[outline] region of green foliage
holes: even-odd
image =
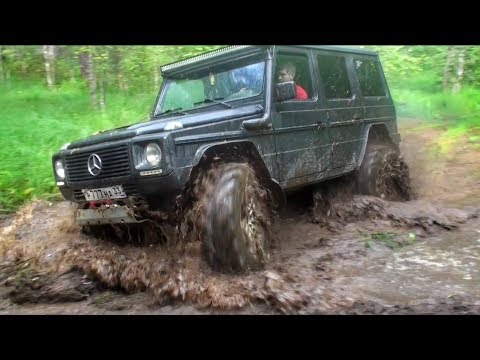
[[[388,232],[376,232],[378,233],[373,233],[371,234],[369,239],[366,240],[366,244],[367,248],[372,246],[372,242],[375,242],[380,243],[387,247],[391,249],[395,249],[399,247],[399,244],[395,241],[396,233]]]
[[[161,83],[160,66],[169,63],[221,47],[208,45],[174,46],[56,46],[55,51],[55,87],[51,90],[47,89],[43,48],[38,46],[0,46],[2,61],[0,80],[0,150],[3,164],[0,174],[0,212],[12,211],[25,200],[37,197],[58,197],[59,193],[54,183],[50,157],[63,143],[87,136],[97,131],[125,125],[145,119],[152,107]],[[466,138],[470,145],[480,148],[480,46],[455,47],[443,46],[367,46],[379,52],[393,98],[400,118],[420,118],[430,121],[432,126],[443,126],[447,130],[439,141],[440,154],[447,154],[459,138]],[[102,113],[90,108],[89,88],[80,65],[82,54],[91,54],[97,83],[105,90],[106,111]],[[457,54],[459,49],[465,49],[465,60],[461,91],[457,94],[452,94],[449,87],[443,89],[448,54]],[[455,76],[455,68],[452,64],[451,76]]]
[[[45,70],[44,65],[42,47],[40,46],[3,46],[2,54],[5,70],[8,72],[9,76],[14,76],[26,79],[43,79]]]
[[[392,232],[376,232],[369,234],[362,234],[364,243],[367,248],[372,248],[376,244],[384,246],[390,249],[395,250],[401,247],[408,245],[414,244],[416,241],[416,237],[414,233],[403,234]]]
[[[472,146],[480,148],[480,46],[470,46],[466,48],[464,72],[462,79],[462,90],[455,95],[451,90],[451,83],[447,82],[448,87],[443,89],[449,47],[445,46],[375,46],[370,47],[379,52],[391,91],[394,100],[397,108],[397,113],[400,118],[417,118],[429,121],[432,126],[441,126],[447,130],[438,141],[439,150],[441,155],[448,155],[459,139],[465,137]],[[451,60],[450,77],[456,77],[456,64],[459,47],[455,47]]]
[[[82,53],[91,53],[94,62],[96,74],[106,86],[115,89],[120,89],[127,92],[150,91],[159,89],[154,85],[155,73],[161,65],[183,59],[197,54],[216,49],[222,46],[181,45],[183,46],[56,46],[56,57],[55,72],[57,85],[70,81],[82,81],[80,69],[80,57]],[[19,78],[40,80],[44,81],[45,69],[42,46],[2,46],[2,57],[5,69],[12,78]]]
[[[472,88],[464,88],[460,94],[454,94],[447,92],[436,92],[432,93],[423,91],[396,89],[392,89],[392,95],[395,100],[397,107],[398,116],[406,118],[418,118],[426,120],[430,122],[431,126],[440,126],[446,129],[444,133],[438,140],[438,144],[440,155],[448,155],[460,138],[466,137],[469,144],[474,147],[480,147],[480,89]]]
[[[55,183],[51,161],[51,157],[64,143],[83,138],[99,131],[127,125],[146,119],[153,105],[160,86],[159,66],[202,52],[218,48],[218,46],[62,46],[57,47],[56,74],[56,87],[50,91],[46,86],[42,46],[2,46],[2,55],[5,79],[0,76],[0,156],[2,160],[2,168],[0,172],[0,213],[13,211],[26,200],[37,198],[61,198]],[[94,62],[97,82],[101,81],[105,85],[106,109],[105,113],[91,110],[87,82],[82,78],[80,66],[80,57],[82,53],[91,53]],[[155,84],[156,73],[159,81]]]
[[[368,46],[372,49],[378,52],[381,59],[384,70],[390,85],[395,84],[396,88],[424,90],[428,90],[432,91],[441,89],[443,72],[443,67],[447,49],[447,46]],[[412,87],[412,85],[421,85],[423,88]]]
[[[9,88],[0,85],[0,154],[2,165],[0,172],[0,212],[14,211],[25,200],[40,197],[59,197],[53,175],[51,157],[64,143],[88,136],[97,131],[126,125],[145,119],[154,102],[156,93],[134,93],[127,97],[118,92],[106,93],[110,104],[105,113],[90,111],[88,94],[83,88],[70,84],[65,84],[53,91],[46,89],[41,82],[27,82],[16,79]]]

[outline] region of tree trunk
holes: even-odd
[[[456,76],[455,81],[452,88],[452,93],[457,94],[461,91],[462,84],[464,73],[465,58],[466,48],[462,46],[463,47],[459,47],[458,52],[456,70]]]
[[[113,68],[115,80],[119,89],[122,90],[122,84],[120,64],[122,58],[120,49],[117,47],[112,47],[110,51],[109,57],[111,60],[113,64]]]
[[[453,46],[448,46],[447,51],[447,55],[445,64],[444,68],[443,83],[443,89],[445,90],[449,89],[450,85],[450,80],[452,76],[452,64],[455,53],[455,47]]]
[[[8,64],[9,62],[5,50],[6,50],[4,46],[0,46],[0,81],[2,81],[6,83],[8,89],[10,86],[10,70]]]
[[[124,92],[128,91],[128,84],[122,71],[121,71],[118,76],[119,86],[120,90]]]
[[[93,58],[91,53],[89,53],[87,58],[87,62],[89,90],[90,95],[91,103],[93,107],[96,107],[97,102],[96,97],[97,97],[96,90],[96,75],[94,69]]]
[[[79,54],[80,68],[80,72],[82,77],[88,81],[88,52],[82,52]]]
[[[75,78],[75,72],[73,67],[71,65],[69,68],[69,77],[71,82],[74,83],[76,79]]]
[[[102,62],[101,57],[99,61],[93,60],[93,68],[96,75],[96,81],[98,88],[98,105],[101,111],[105,113],[105,93],[104,89],[107,81],[107,76],[105,66]],[[96,55],[106,55],[108,60],[108,48],[104,49],[99,47],[94,49]]]
[[[99,88],[100,92],[99,95],[99,102],[100,108],[102,112],[105,112],[106,107],[105,102],[104,82],[104,81],[103,77],[102,79],[99,79]]]
[[[6,78],[5,73],[4,67],[3,54],[3,46],[0,45],[0,81],[5,81]]]
[[[118,87],[118,89],[122,91],[124,90],[123,87],[122,74],[120,73],[119,72],[116,76]]]
[[[90,102],[92,107],[97,108],[96,82],[96,78],[94,68],[94,61],[92,56],[91,49],[83,51],[80,55],[79,60],[80,58],[81,72],[82,76],[87,80],[89,87]]]
[[[50,89],[54,87],[55,81],[55,46],[48,45],[44,45],[43,48],[43,52],[45,65],[46,77],[48,86]]]

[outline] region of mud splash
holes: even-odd
[[[40,202],[31,205],[19,214],[8,231],[9,242],[2,239],[5,248],[2,254],[2,278],[9,279],[1,285],[12,288],[8,294],[13,302],[51,302],[55,296],[60,301],[80,300],[93,293],[93,288],[78,290],[85,283],[95,284],[97,291],[106,288],[129,294],[137,292],[147,292],[150,297],[150,302],[163,305],[181,302],[193,304],[198,308],[238,309],[257,302],[270,302],[282,311],[288,311],[295,307],[296,297],[288,295],[274,304],[278,289],[271,288],[263,275],[257,273],[245,276],[228,276],[212,271],[202,259],[200,242],[191,242],[183,246],[159,244],[151,244],[141,247],[130,244],[117,244],[83,235],[79,228],[72,225],[74,208],[66,203],[55,204],[49,207],[46,203]],[[56,219],[53,224],[40,236],[31,232],[30,215],[40,210],[45,217]],[[69,273],[77,273],[81,275],[71,279],[69,286],[58,287],[55,295],[51,290],[56,284],[54,280]],[[66,294],[76,288],[81,294],[75,298]],[[18,264],[28,264],[28,270],[20,273]],[[70,212],[70,217],[66,215],[59,219],[58,214]],[[16,274],[13,279],[10,273]]]
[[[333,285],[332,280],[342,277],[335,269],[343,261],[361,261],[368,253],[358,229],[366,233],[383,230],[416,228],[418,237],[424,228],[433,234],[446,229],[451,229],[475,215],[464,211],[419,208],[418,202],[399,204],[374,198],[353,196],[348,202],[343,192],[341,201],[334,197],[327,197],[331,215],[322,219],[331,226],[323,227],[311,222],[312,213],[293,206],[282,215],[274,230],[279,236],[271,251],[271,256],[265,271],[233,276],[214,272],[203,259],[200,242],[192,241],[183,245],[152,244],[141,246],[130,244],[118,244],[85,236],[66,214],[74,209],[67,203],[52,204],[37,203],[23,210],[2,235],[3,251],[0,272],[1,285],[9,290],[5,295],[14,303],[49,303],[57,301],[80,301],[89,298],[94,309],[105,305],[95,299],[107,290],[126,294],[145,293],[146,297],[136,299],[150,306],[184,304],[200,309],[236,310],[263,304],[280,313],[329,313],[345,311],[354,305],[350,295]],[[40,235],[34,228],[53,218]],[[426,218],[422,210],[434,215]],[[29,263],[22,273],[22,265]],[[353,307],[352,312],[361,310]]]
[[[361,165],[356,174],[358,193],[372,195],[391,201],[404,201],[412,199],[411,181],[408,166],[399,152],[392,148],[383,144],[372,143],[367,146],[365,155]]]
[[[370,196],[354,195],[354,180],[351,176],[342,179],[326,182],[313,191],[313,221],[333,229],[340,228],[350,222],[368,219],[380,219],[387,220],[394,226],[406,226],[411,227],[418,226],[428,232],[434,227],[440,227],[448,230],[452,230],[469,219],[476,218],[480,213],[479,209],[472,208],[465,210],[441,207],[425,201],[417,200],[406,202],[393,202]]]
[[[179,223],[177,237],[183,244],[194,241],[199,241],[202,245],[202,251],[203,255],[212,268],[219,272],[230,273],[243,273],[249,270],[262,270],[268,259],[268,248],[273,238],[271,230],[271,225],[276,216],[277,205],[270,191],[261,184],[262,180],[257,178],[253,169],[246,163],[236,163],[219,163],[200,171],[196,180],[177,201]]]
[[[415,192],[422,199],[402,203],[390,202],[379,198],[355,195],[349,179],[339,179],[316,189],[313,194],[305,190],[308,201],[301,200],[301,193],[291,194],[288,206],[271,229],[275,236],[265,270],[241,275],[226,275],[213,271],[203,259],[200,241],[190,235],[198,222],[202,204],[189,209],[179,230],[183,236],[180,242],[144,241],[142,236],[133,237],[135,241],[118,242],[101,240],[83,233],[73,222],[73,207],[66,202],[58,203],[36,202],[21,209],[14,217],[1,219],[0,227],[0,309],[3,313],[52,311],[54,305],[44,305],[62,301],[56,306],[70,313],[109,313],[113,312],[146,313],[227,313],[297,313],[301,314],[370,313],[479,313],[476,290],[470,286],[477,278],[480,265],[477,261],[476,235],[480,228],[477,208],[462,206],[462,210],[444,206],[435,199],[460,198],[454,191],[457,183],[465,183],[468,189],[474,188],[460,168],[443,183],[446,188],[423,185],[419,180],[425,170],[423,162],[413,162],[419,154],[407,152],[405,157],[410,166]],[[406,136],[405,143],[419,145],[417,141]]]
[[[379,170],[379,177],[377,178],[376,185],[381,198],[393,201],[402,201],[411,200],[414,196],[411,186],[410,171],[402,156],[399,156],[395,151],[387,154],[385,161]]]

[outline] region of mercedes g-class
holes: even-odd
[[[68,144],[52,157],[56,182],[65,199],[76,203],[76,223],[83,226],[97,227],[136,223],[139,227],[153,212],[164,211],[170,221],[183,222],[186,208],[194,209],[199,226],[192,227],[202,241],[207,262],[223,271],[239,271],[262,268],[266,261],[272,208],[284,206],[285,192],[347,174],[356,174],[358,192],[362,193],[400,199],[409,197],[400,188],[384,194],[378,179],[389,175],[381,171],[386,163],[401,162],[395,109],[377,53],[369,50],[329,46],[230,46],[161,67],[163,83],[148,121],[100,133]],[[297,99],[297,86],[301,86],[304,99]],[[389,182],[395,188],[395,178]]]

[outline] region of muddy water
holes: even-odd
[[[416,244],[409,245],[394,251],[385,251],[385,249],[372,249],[370,255],[362,261],[346,262],[335,270],[335,285],[349,288],[352,293],[361,298],[387,305],[406,304],[410,305],[426,303],[439,299],[446,299],[457,296],[480,299],[480,288],[478,284],[480,280],[480,221],[476,218],[458,230],[429,236]]]
[[[83,313],[96,314],[233,313],[328,313],[361,313],[382,312],[390,306],[413,306],[431,302],[435,303],[459,297],[478,298],[475,287],[480,263],[476,258],[480,243],[480,222],[473,212],[434,207],[418,201],[396,203],[370,197],[343,198],[338,204],[331,199],[333,219],[320,224],[312,222],[313,212],[306,201],[291,201],[288,210],[281,215],[276,224],[278,237],[265,270],[238,276],[230,276],[213,272],[200,256],[199,243],[193,243],[180,253],[157,245],[148,245],[148,251],[143,246],[127,245],[120,247],[113,243],[95,240],[62,223],[61,216],[67,212],[69,205],[65,203],[33,206],[18,214],[16,229],[3,241],[10,249],[0,265],[1,282],[7,291],[1,296],[0,313]],[[366,240],[374,234],[391,234],[398,247],[392,250],[379,241],[366,246]],[[412,245],[404,240],[409,233],[416,233],[416,241]],[[474,302],[468,299],[463,301],[472,312]],[[426,311],[424,306],[407,311],[421,313]],[[50,218],[56,219],[53,227],[44,227]],[[438,311],[455,312],[459,310],[442,308]]]
[[[430,158],[424,147],[434,144],[438,135],[437,129],[420,132],[404,133],[402,152],[411,169],[416,200],[403,203],[389,202],[378,198],[344,196],[345,192],[324,192],[315,198],[326,206],[313,208],[311,193],[303,201],[301,194],[293,195],[287,208],[275,224],[277,237],[265,270],[234,276],[214,273],[200,255],[200,242],[191,242],[183,250],[157,244],[143,246],[101,241],[81,233],[68,215],[71,209],[68,203],[41,203],[25,207],[12,218],[0,220],[0,314],[43,314],[47,313],[78,314],[148,314],[246,313],[263,314],[279,313],[326,314],[360,313],[480,313],[478,281],[480,276],[480,212],[467,206],[479,207],[480,179],[471,176],[479,167],[479,152],[462,149],[450,159]]]

